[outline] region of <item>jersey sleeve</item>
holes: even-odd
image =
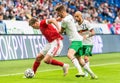
[[[67,24],[65,20],[63,20],[61,24],[62,29],[63,28],[66,28],[67,26]]]
[[[87,22],[87,24],[88,30],[92,30],[93,28],[90,23],[91,22]]]

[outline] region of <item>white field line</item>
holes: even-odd
[[[120,64],[120,63],[107,63],[105,64],[101,64],[91,65],[91,67],[98,66],[113,65],[114,64]],[[0,77],[9,76],[21,75],[25,73],[16,73],[14,74],[6,74],[0,75]],[[51,69],[40,71],[37,72],[42,72],[51,71],[62,70],[60,68],[58,69]],[[71,67],[68,69],[74,69],[76,67]]]

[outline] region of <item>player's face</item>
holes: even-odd
[[[74,16],[76,21],[79,22],[81,22],[82,19],[80,15],[75,14]]]
[[[0,20],[3,20],[3,15],[0,15]]]
[[[62,11],[58,12],[57,10],[57,15],[62,18],[64,17],[62,16],[64,16]]]
[[[39,29],[39,22],[36,22],[31,26],[35,29]]]

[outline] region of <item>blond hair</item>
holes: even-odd
[[[55,10],[59,12],[62,11],[66,11],[66,7],[62,5],[58,5],[60,6],[57,6]]]

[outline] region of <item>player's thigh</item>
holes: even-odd
[[[79,51],[82,47],[82,42],[80,41],[73,41],[70,46],[68,51],[68,55],[67,56],[72,59],[74,56],[75,54],[75,56],[78,55],[79,55]]]
[[[40,53],[45,56],[51,47],[50,43],[47,43],[42,49]]]
[[[74,57],[74,55],[76,52],[74,49],[70,48],[68,50],[67,57],[72,60]]]
[[[63,46],[63,44],[62,40],[58,39],[56,40],[54,40],[54,41],[50,43],[50,48],[47,53],[47,54],[51,56],[55,56],[59,55],[62,50]]]

